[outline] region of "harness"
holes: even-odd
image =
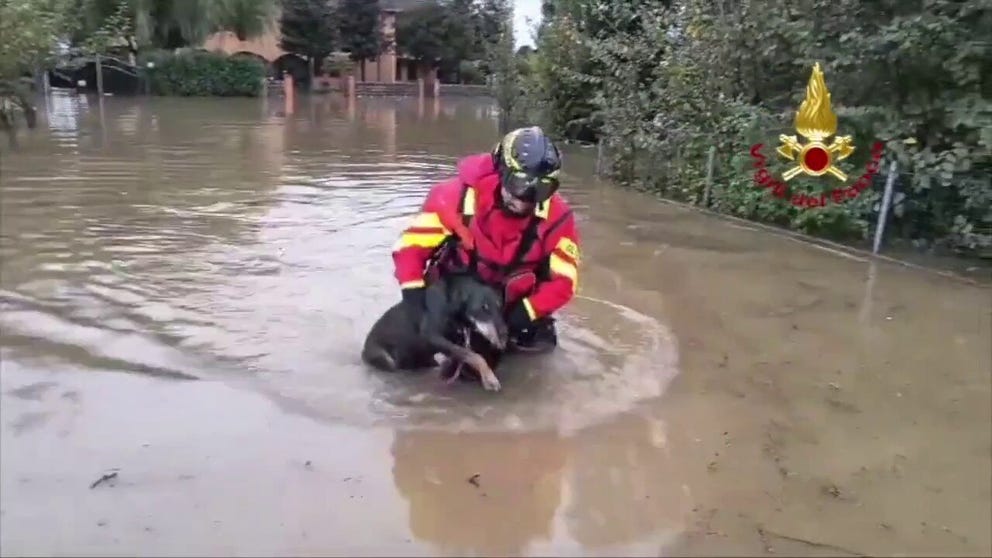
[[[478,276],[478,268],[480,261],[488,267],[498,272],[501,277],[505,278],[522,264],[535,243],[540,238],[539,229],[542,219],[537,215],[531,215],[515,252],[509,263],[502,264],[480,257],[476,248],[468,251],[469,263],[460,270]],[[428,270],[434,269],[457,258],[457,247],[459,240],[458,235],[451,235],[436,250],[429,261]],[[475,215],[475,191],[470,185],[464,184],[458,207],[458,211],[465,227],[469,227]],[[572,212],[569,210],[553,223],[548,229],[548,234],[554,230],[563,223]],[[547,261],[539,269],[539,274],[543,268],[547,274]]]

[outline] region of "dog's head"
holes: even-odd
[[[504,349],[508,341],[508,328],[503,316],[503,298],[500,292],[472,277],[467,275],[462,275],[454,278],[453,282],[452,297],[460,318],[469,326],[490,342],[494,346],[500,349]]]

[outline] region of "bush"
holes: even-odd
[[[246,57],[233,57],[219,53],[193,50],[174,53],[158,51],[144,55],[140,64],[148,74],[152,94],[174,96],[258,96],[262,93],[265,74],[265,67],[260,61]],[[154,68],[147,68],[147,62],[154,62]]]
[[[486,84],[486,80],[477,62],[465,60],[459,63],[458,73],[463,84],[484,85]]]

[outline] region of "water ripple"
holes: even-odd
[[[97,370],[136,372],[176,378],[223,379],[267,394],[280,406],[325,420],[471,430],[579,429],[660,394],[676,369],[677,357],[670,331],[654,319],[602,297],[580,297],[562,316],[562,349],[549,357],[509,359],[504,392],[495,398],[468,384],[442,391],[432,376],[372,374],[357,358],[365,333],[379,314],[399,299],[389,251],[399,231],[417,210],[431,184],[447,176],[465,147],[442,121],[416,129],[415,134],[370,120],[344,127],[339,116],[305,128],[268,124],[253,105],[232,103],[227,114],[191,110],[199,101],[178,105],[166,117],[131,99],[105,99],[102,115],[86,112],[83,98],[55,98],[49,110],[50,131],[6,160],[0,208],[0,253],[4,258],[0,281],[0,343],[5,358],[42,369],[75,363]],[[475,124],[474,134],[493,125],[489,120]],[[424,145],[440,146],[439,153],[425,152]]]

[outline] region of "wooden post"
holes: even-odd
[[[347,78],[346,91],[346,95],[350,98],[354,98],[356,94],[356,81],[354,75],[349,75]]]
[[[103,81],[101,56],[98,52],[95,56],[95,64],[96,78],[97,92],[99,96],[103,97]]]
[[[424,78],[417,78],[418,95],[418,99],[422,102],[424,97],[425,89]]]

